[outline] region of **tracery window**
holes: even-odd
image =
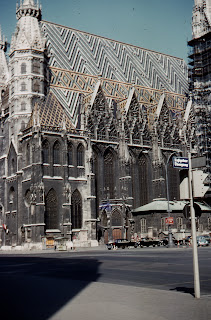
[[[71,143],[69,143],[68,146],[67,154],[68,160],[68,165],[73,165],[73,147]]]
[[[140,197],[140,205],[143,205],[147,203],[148,201],[148,163],[147,158],[143,155],[141,155],[138,160],[139,175]]]
[[[45,209],[46,207],[45,216],[45,229],[57,229],[58,227],[58,201],[56,193],[54,189],[50,189],[50,190],[47,195],[45,201]]]
[[[30,154],[31,156],[30,151],[30,144],[28,143],[26,147],[26,165],[29,165],[30,163]]]
[[[26,74],[26,63],[22,63],[21,66],[21,74]]]
[[[84,148],[82,144],[80,144],[77,149],[77,166],[84,166]]]
[[[53,149],[53,164],[60,164],[61,161],[60,156],[60,144],[57,140],[54,144]]]
[[[44,142],[43,140],[42,147],[42,162],[45,163],[49,163],[49,144],[47,140],[45,140]]]
[[[71,202],[72,206],[71,207],[71,217],[72,229],[78,229],[82,228],[82,198],[80,192],[77,190],[75,190],[72,195]]]
[[[180,184],[179,177],[179,170],[178,170],[173,167],[173,164],[172,157],[169,162],[167,170],[168,170],[168,175],[169,193],[169,199],[171,200],[178,199],[179,197],[179,182]]]
[[[106,192],[109,193],[105,196],[108,196],[110,198],[114,198],[114,179],[115,175],[114,168],[114,157],[111,151],[109,151],[105,153],[104,158],[104,168],[105,186]]]
[[[111,219],[112,226],[121,226],[122,224],[121,214],[119,210],[114,210],[112,214]]]

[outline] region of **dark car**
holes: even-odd
[[[120,248],[125,249],[127,247],[133,247],[137,248],[138,247],[138,243],[134,241],[130,241],[127,239],[117,239],[113,241],[108,243],[107,246],[108,250]]]

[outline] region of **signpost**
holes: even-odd
[[[200,288],[199,273],[198,254],[197,247],[196,234],[196,230],[195,211],[193,201],[193,180],[192,171],[191,154],[190,151],[188,154],[188,158],[182,157],[173,157],[173,167],[179,169],[188,169],[189,190],[190,207],[191,227],[192,238],[193,256],[193,260],[194,280],[194,286],[195,298],[200,298]],[[187,212],[188,208],[185,208],[186,215],[187,214],[189,213]],[[199,162],[204,162],[204,158],[203,161],[199,160],[201,161]]]
[[[173,166],[174,168],[183,169],[189,169],[189,162],[188,158],[184,157],[173,157]]]

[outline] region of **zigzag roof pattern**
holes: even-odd
[[[110,98],[116,97],[118,102],[127,98],[132,85],[159,91],[159,97],[164,90],[177,95],[184,95],[188,92],[187,67],[183,59],[141,48],[77,30],[45,21],[41,21],[41,25],[46,41],[49,57],[49,64],[52,72],[51,85],[51,90],[66,109],[75,125],[77,120],[77,112],[79,101],[79,94],[83,93],[85,96],[93,91],[99,77],[108,80],[102,87],[106,90],[111,92]],[[121,92],[118,92],[119,88]],[[180,98],[184,99],[184,96]]]

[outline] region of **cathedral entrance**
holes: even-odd
[[[112,236],[113,240],[120,239],[122,238],[122,233],[121,229],[117,228],[116,228],[112,230]]]
[[[45,229],[58,229],[58,202],[56,193],[54,189],[51,189],[48,193],[46,197],[46,202],[45,221]]]

